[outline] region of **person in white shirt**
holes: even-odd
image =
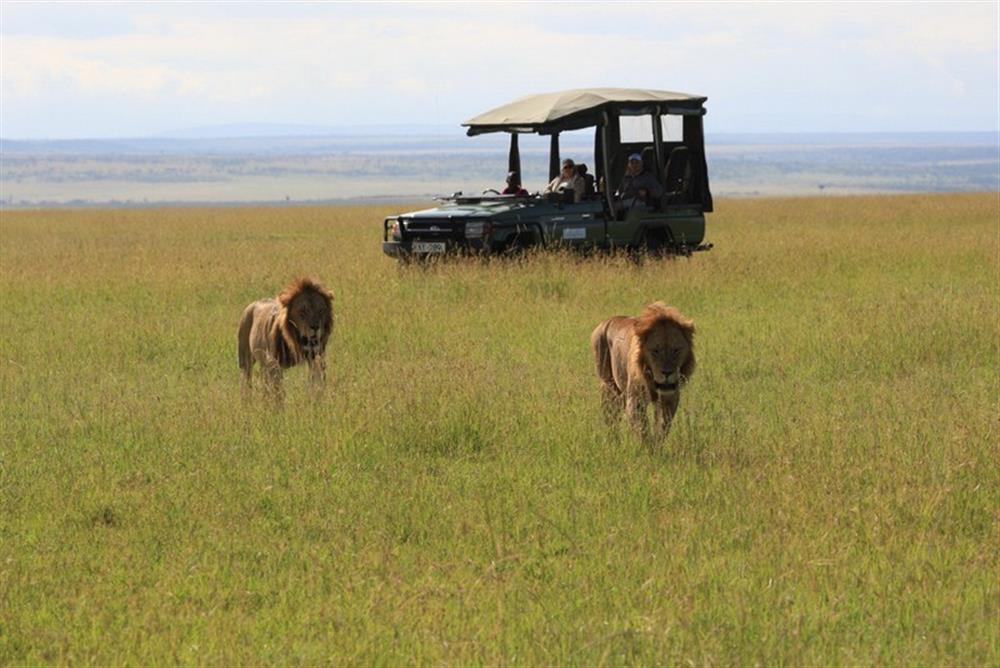
[[[564,191],[570,189],[574,191],[574,202],[580,202],[583,197],[585,188],[585,181],[577,174],[574,161],[570,159],[566,159],[562,161],[562,168],[560,174],[549,183],[543,192],[545,194]]]

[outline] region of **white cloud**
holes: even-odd
[[[44,6],[44,11],[20,6],[13,20],[6,21],[1,46],[4,131],[12,135],[40,134],[38,108],[71,105],[80,111],[51,133],[80,134],[74,123],[99,132],[154,132],[174,127],[250,120],[309,123],[455,122],[521,94],[555,89],[599,85],[671,88],[709,95],[713,118],[736,127],[744,114],[761,117],[778,108],[787,117],[775,123],[805,129],[831,114],[865,112],[858,99],[870,98],[877,117],[904,116],[921,90],[938,88],[970,107],[995,107],[998,45],[995,5],[805,4],[680,4],[613,5],[382,5],[101,5],[102,22],[114,17],[115,30],[104,30],[73,5]],[[78,35],[67,18],[52,22],[53,12],[80,12]]]

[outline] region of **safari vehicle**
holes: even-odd
[[[712,247],[705,242],[705,213],[713,211],[704,146],[703,120],[706,97],[658,90],[602,88],[573,90],[527,96],[465,121],[468,136],[500,132],[510,134],[508,170],[522,175],[518,136],[526,132],[550,136],[549,179],[560,174],[560,133],[594,127],[594,192],[577,203],[572,192],[504,196],[493,190],[472,197],[460,193],[439,199],[439,207],[391,216],[384,220],[383,252],[399,258],[419,257],[455,251],[491,254],[506,253],[535,247],[622,248],[687,254]],[[614,192],[624,177],[628,156],[639,153],[645,168],[662,184],[663,196],[656,201],[624,200]]]

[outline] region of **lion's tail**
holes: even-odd
[[[610,325],[611,321],[610,319],[599,324],[593,331],[590,338],[590,342],[592,350],[595,356],[595,365],[598,376],[603,380],[611,379],[613,376],[611,365],[610,345],[607,340],[607,331]]]
[[[243,312],[239,325],[237,338],[238,340],[238,359],[239,367],[248,375],[251,371],[253,362],[251,353],[250,342],[250,335],[253,322],[254,310],[254,304],[249,304]]]

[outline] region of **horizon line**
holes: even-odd
[[[0,142],[90,142],[113,141],[155,141],[162,142],[212,140],[244,140],[337,138],[390,137],[415,137],[412,133],[395,133],[384,130],[408,128],[440,128],[451,127],[437,124],[373,124],[369,126],[357,125],[331,126],[326,132],[298,133],[211,135],[183,135],[184,130],[150,135],[90,136],[48,136],[44,137],[28,136],[13,137],[0,135]],[[874,135],[893,136],[934,135],[994,135],[1000,137],[1000,129],[976,129],[970,130],[806,130],[780,131],[738,130],[706,131],[706,137],[747,136],[814,136],[819,135],[842,136]],[[456,129],[455,137],[465,136],[464,130]],[[356,131],[369,128],[373,131],[369,133]],[[216,127],[223,128],[231,124],[224,124]],[[419,137],[433,135],[415,135]],[[382,133],[375,128],[382,128]],[[353,131],[346,132],[347,127]],[[211,126],[197,129],[207,129]]]

